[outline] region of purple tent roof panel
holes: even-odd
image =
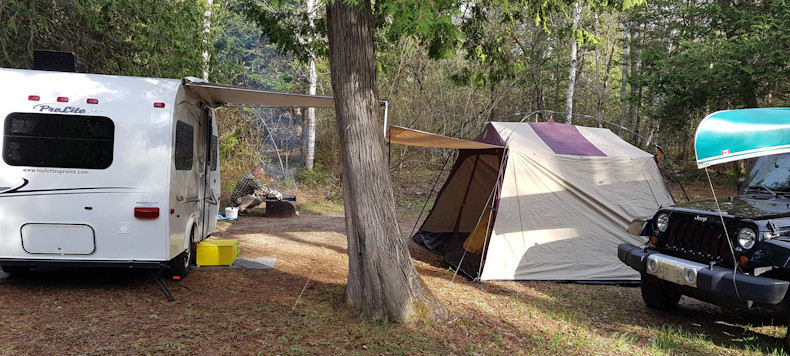
[[[576,126],[549,121],[547,122],[533,122],[529,123],[534,132],[557,154],[575,155],[582,156],[607,156],[581,134]]]
[[[497,131],[490,123],[486,125],[481,133],[473,139],[473,141],[495,145],[501,146],[505,146],[505,142]]]

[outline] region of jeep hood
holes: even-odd
[[[730,215],[747,219],[760,220],[784,217],[790,217],[790,199],[756,199],[750,196],[742,196],[719,197],[719,205],[724,215]],[[671,210],[693,210],[699,214],[703,213],[713,215],[717,210],[714,199],[708,199],[677,204],[669,208]]]

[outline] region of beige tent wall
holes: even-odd
[[[542,123],[540,136],[529,123],[492,123],[484,131],[497,136],[490,141],[507,141],[508,151],[496,209],[493,218],[493,231],[487,246],[484,242],[488,219],[475,228],[499,178],[500,155],[480,154],[477,171],[473,173],[476,157],[473,151],[464,151],[421,229],[428,247],[445,255],[445,260],[473,278],[478,277],[482,280],[631,281],[640,279],[638,273],[620,262],[617,256],[617,244],[624,242],[640,245],[643,239],[629,234],[625,231],[633,219],[652,215],[660,206],[674,204],[665,183],[652,156],[624,141],[607,129],[576,127],[554,123]],[[451,237],[457,222],[459,235]],[[579,154],[556,154],[555,150]],[[484,264],[478,276],[482,259]],[[471,187],[465,200],[467,187]]]
[[[514,131],[498,211],[481,280],[639,280],[639,275],[633,269],[621,263],[617,257],[617,245],[623,241],[638,245],[645,241],[626,232],[627,225],[635,218],[652,215],[660,205],[669,205],[673,203],[652,156],[624,142],[608,130],[579,127],[579,131],[608,157],[560,155],[555,154],[525,124],[526,130],[504,127]]]

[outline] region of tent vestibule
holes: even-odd
[[[444,255],[446,261],[471,277],[483,280],[625,281],[639,280],[639,274],[621,263],[616,256],[617,246],[620,242],[643,243],[639,238],[625,232],[632,219],[652,215],[660,206],[671,205],[673,201],[653,156],[629,144],[607,129],[573,126],[550,121],[539,123],[490,123],[474,141],[507,148],[461,149],[449,176],[437,196],[434,206],[414,238],[432,251]]]

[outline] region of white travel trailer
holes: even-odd
[[[6,269],[59,265],[77,266],[170,267],[174,276],[186,276],[195,245],[215,231],[220,185],[215,108],[225,105],[253,105],[315,107],[333,107],[332,97],[277,93],[206,83],[194,78],[178,80],[0,68],[0,117],[3,121],[0,169],[0,266]]]

